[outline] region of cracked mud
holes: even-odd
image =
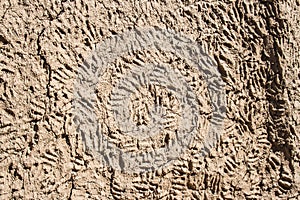
[[[251,1],[209,1],[92,1],[69,0],[59,1],[35,1],[27,0],[19,1],[0,1],[0,199],[300,199],[300,106],[299,29],[300,25],[299,14],[300,4],[299,0]],[[216,144],[209,152],[207,156],[200,155],[203,135],[208,129],[207,119],[211,113],[211,104],[205,80],[184,58],[170,52],[148,49],[123,55],[110,64],[103,82],[97,85],[95,92],[97,98],[96,115],[103,126],[114,127],[113,120],[107,110],[115,101],[109,98],[111,91],[116,91],[117,81],[127,73],[137,65],[145,65],[149,63],[164,63],[166,67],[179,70],[198,98],[199,113],[202,117],[199,123],[201,127],[190,148],[169,165],[146,173],[126,173],[105,165],[91,153],[84,150],[83,140],[78,132],[73,113],[74,87],[79,70],[96,46],[107,39],[133,29],[157,27],[163,29],[170,29],[187,36],[199,44],[207,55],[216,62],[217,68],[225,85],[226,97],[226,115],[224,119],[224,130]],[[149,84],[149,87],[141,87],[130,96],[128,104],[135,124],[151,124],[151,118],[147,117],[151,106],[157,103],[154,98],[161,99],[161,105],[167,110],[166,115],[170,121],[169,128],[149,138],[142,138],[139,144],[126,134],[110,129],[103,132],[110,141],[126,151],[141,151],[166,145],[175,138],[174,132],[179,126],[177,117],[182,115],[177,97],[165,89]]]

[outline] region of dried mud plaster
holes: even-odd
[[[44,1],[0,1],[0,184],[0,199],[272,199],[299,199],[300,183],[300,140],[299,49],[299,12],[300,2],[296,0],[282,1],[168,1]],[[111,37],[136,28],[148,28],[157,27],[164,29],[170,29],[187,36],[200,44],[203,49],[217,64],[218,70],[225,85],[226,95],[226,115],[224,121],[224,130],[217,143],[207,156],[198,155],[201,148],[201,134],[195,138],[193,147],[171,164],[161,169],[142,174],[134,174],[124,173],[102,164],[94,155],[84,150],[82,138],[77,131],[73,113],[74,85],[80,67],[99,43]],[[201,114],[205,117],[211,112],[204,79],[181,57],[177,57],[169,52],[145,50],[122,56],[109,66],[112,71],[108,71],[106,84],[99,84],[95,92],[100,103],[115,87],[116,76],[121,76],[138,64],[143,65],[150,63],[166,63],[166,67],[173,68],[187,67],[186,78],[196,91],[203,109]],[[135,107],[139,105],[151,105],[154,92],[164,99],[165,105],[169,106],[170,114],[179,112],[177,99],[162,88],[155,88],[151,86],[131,95],[132,119],[140,123],[149,123],[144,107]],[[147,143],[151,143],[151,147],[159,147],[172,140],[172,134],[161,133],[159,137],[139,146],[140,150],[150,148]],[[126,135],[118,134],[114,137],[110,135],[112,141],[120,145],[126,140]],[[101,106],[95,109],[98,118],[104,121],[109,119]],[[203,118],[203,132],[207,124]],[[173,118],[174,125],[176,129],[176,118]]]

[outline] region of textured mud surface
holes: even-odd
[[[300,112],[299,21],[300,2],[296,0],[280,1],[156,1],[37,1],[26,0],[22,1],[0,1],[0,185],[0,199],[288,199],[300,199]],[[74,85],[79,67],[95,48],[97,44],[109,37],[137,27],[156,27],[169,28],[186,35],[200,43],[205,52],[214,59],[225,83],[227,107],[224,130],[215,148],[205,157],[199,155],[201,136],[187,153],[165,168],[144,174],[126,174],[103,165],[96,157],[84,151],[81,136],[76,130],[72,108],[74,96]],[[97,115],[104,124],[112,122],[104,111],[108,94],[113,88],[118,76],[124,74],[137,64],[144,65],[148,63],[165,63],[168,67],[182,69],[188,83],[192,85],[202,106],[203,122],[203,132],[206,127],[205,117],[211,112],[204,81],[185,60],[170,53],[151,50],[145,50],[122,56],[111,67],[112,71],[108,71],[106,84],[99,84]],[[131,96],[131,109],[132,119],[138,124],[150,123],[147,117],[147,107],[154,101],[153,97],[160,96],[164,106],[168,108],[172,126],[170,132],[161,133],[155,138],[142,144],[131,146],[125,135],[107,133],[112,141],[128,150],[143,150],[165,145],[172,137],[172,130],[176,128],[176,113],[180,113],[177,100],[161,88],[150,86]]]

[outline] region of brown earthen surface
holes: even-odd
[[[69,1],[46,0],[42,1],[22,0],[2,0],[0,4],[0,199],[300,199],[300,79],[299,55],[300,31],[300,0],[279,1],[232,0],[216,1],[106,1]],[[103,165],[96,157],[84,151],[81,136],[77,133],[72,108],[75,81],[78,68],[90,54],[97,44],[109,37],[137,27],[158,27],[163,29],[170,28],[189,37],[198,42],[209,56],[214,59],[225,83],[227,108],[223,132],[217,144],[206,157],[198,155],[197,143],[175,162],[164,168],[140,175],[123,173]],[[145,50],[121,57],[110,68],[122,68],[120,75],[136,63],[163,62],[172,67],[186,66],[184,59],[167,52]],[[151,91],[155,91],[164,97],[166,103],[170,108],[170,115],[178,112],[175,99],[161,88],[144,88],[141,93],[132,96],[132,120],[146,124],[148,119],[143,106],[151,104]],[[202,113],[209,113],[209,100],[205,92],[204,82],[191,66],[185,69],[186,78],[193,77],[189,83],[202,93],[197,94],[204,109]],[[100,85],[96,96],[104,98],[116,79],[112,71],[107,76],[107,84]],[[165,140],[156,138],[133,150],[146,150],[151,142],[152,147],[164,145]],[[96,108],[99,119],[110,121],[100,106]],[[116,138],[118,144],[122,146],[128,140]],[[168,133],[161,133],[159,137],[165,138]],[[176,124],[175,116],[172,122]],[[167,136],[172,139],[172,133]]]

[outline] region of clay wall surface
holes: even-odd
[[[300,69],[299,65],[300,29],[300,0],[261,0],[184,1],[170,0],[158,1],[58,0],[1,0],[0,5],[0,199],[277,199],[300,199]],[[152,84],[141,87],[130,95],[128,109],[136,126],[151,123],[147,108],[157,104],[156,98],[161,99],[160,104],[164,109],[171,125],[149,139],[133,139],[119,130],[110,112],[115,108],[116,112],[123,109],[115,106],[110,93],[117,90],[119,80],[132,81],[130,74],[138,66],[160,64],[178,72],[179,80],[185,81],[193,91],[197,100],[187,105],[196,105],[198,123],[195,136],[190,146],[170,164],[140,173],[119,170],[105,164],[84,146],[86,140],[78,130],[78,121],[74,112],[75,87],[79,74],[88,68],[86,61],[101,43],[130,31],[146,29],[172,30],[200,45],[205,55],[213,62],[224,92],[226,104],[226,113],[222,119],[223,127],[214,140],[215,144],[206,151],[208,155],[201,155],[205,135],[209,130],[209,121],[212,117],[212,101],[204,71],[200,71],[182,55],[158,48],[140,49],[120,55],[110,63],[95,90],[96,99],[94,108],[96,117],[103,128],[100,134],[86,136],[98,141],[102,134],[125,152],[134,151],[146,151],[153,148],[164,148],[176,139],[176,134],[182,124],[177,117],[189,113],[181,109],[180,98],[159,85]],[[158,38],[155,32],[148,37]]]

